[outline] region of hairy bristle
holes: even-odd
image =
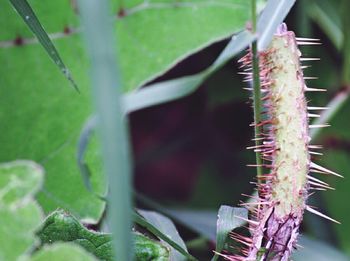
[[[291,252],[296,248],[299,229],[305,210],[337,223],[337,221],[319,212],[306,204],[307,198],[311,195],[310,190],[322,190],[333,189],[329,184],[311,175],[313,173],[342,176],[311,161],[311,155],[322,155],[322,153],[309,150],[321,149],[322,145],[310,145],[309,129],[328,127],[328,124],[309,125],[309,118],[317,118],[321,116],[311,111],[321,111],[328,108],[309,106],[305,96],[305,92],[322,92],[327,90],[316,88],[307,87],[305,80],[314,80],[318,77],[304,77],[303,70],[309,67],[300,63],[320,60],[319,58],[301,57],[301,53],[297,47],[301,45],[320,45],[319,40],[310,38],[296,38],[293,32],[287,30],[286,24],[281,24],[269,47],[259,54],[259,71],[262,101],[263,106],[261,115],[263,120],[250,125],[261,128],[262,133],[252,141],[258,141],[261,145],[248,146],[247,148],[259,153],[264,163],[260,164],[249,164],[250,167],[260,167],[267,172],[257,178],[257,182],[250,182],[257,186],[258,196],[241,194],[251,200],[249,202],[240,204],[250,210],[251,215],[248,219],[236,217],[248,223],[248,229],[251,234],[251,238],[231,232],[231,237],[244,247],[240,250],[241,255],[221,255],[228,260],[279,260],[286,261],[290,259]],[[252,82],[252,55],[250,50],[239,60],[245,82]],[[245,89],[252,91],[251,87]]]

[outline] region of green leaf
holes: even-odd
[[[172,240],[178,244],[183,249],[187,252],[188,252],[186,246],[184,242],[180,236],[175,226],[172,221],[168,218],[156,212],[150,211],[140,210],[139,208],[138,213],[139,213],[151,224],[159,229],[162,233],[166,235]],[[171,250],[171,260],[186,260],[186,258],[180,253],[173,248]],[[171,247],[170,244],[169,247]]]
[[[198,260],[188,253],[186,248],[183,247],[183,241],[179,238],[177,230],[169,219],[159,214],[155,213],[155,217],[151,215],[149,220],[147,220],[139,214],[135,212],[133,215],[134,222],[141,226],[145,228],[154,235],[156,236],[164,242],[165,242],[184,256],[188,258],[188,260]]]
[[[92,254],[101,260],[113,260],[112,242],[112,238],[111,234],[107,234],[91,231],[86,228],[74,217],[68,213],[62,210],[57,210],[47,217],[44,223],[38,233],[42,245],[45,245],[57,242],[72,242],[81,246],[88,252]],[[150,239],[143,235],[135,232],[134,234],[134,246],[135,256],[137,260],[168,260],[169,256],[169,250],[160,243]]]
[[[0,164],[0,243],[0,260],[16,260],[21,257],[25,257],[36,241],[34,237],[34,232],[40,224],[42,217],[42,211],[33,198],[35,194],[39,189],[42,183],[43,177],[43,171],[41,167],[33,162],[29,161],[16,161],[12,162]]]
[[[322,261],[327,261],[331,260],[344,261],[349,260],[349,257],[333,247],[316,239],[312,239],[306,236],[301,236],[297,243],[303,247],[293,252],[292,260],[296,261],[313,260]]]
[[[63,62],[53,43],[51,41],[35,14],[33,10],[26,0],[10,0],[10,1],[15,9],[37,38],[42,46],[44,47],[47,53],[53,61],[58,67],[68,80],[72,83],[74,88],[79,91],[77,86],[72,77],[68,69]]]
[[[59,207],[65,208],[78,217],[97,221],[101,214],[105,204],[85,189],[74,160],[77,138],[82,125],[91,112],[90,90],[88,88],[88,61],[79,35],[78,20],[71,1],[55,1],[47,2],[30,0],[29,2],[43,26],[52,38],[59,53],[72,73],[82,92],[79,96],[72,93],[70,89],[63,87],[67,84],[43,51],[40,45],[34,42],[26,25],[20,20],[8,1],[0,1],[0,8],[3,14],[0,18],[0,25],[7,28],[0,32],[0,58],[3,64],[0,68],[0,85],[2,89],[1,101],[0,121],[7,123],[0,126],[2,149],[0,153],[0,161],[8,161],[20,158],[27,158],[37,161],[45,167],[47,173],[44,186],[37,199],[47,214]],[[174,7],[172,2],[168,2],[164,5],[158,1],[148,1],[152,6],[145,7],[142,1],[124,1],[127,15],[115,21],[116,34],[120,40],[118,54],[122,62],[121,67],[123,78],[123,90],[132,90],[142,83],[163,72],[179,60],[217,40],[228,36],[242,29],[248,18],[249,2],[245,0],[234,1],[194,1],[188,6]],[[92,173],[91,186],[97,195],[105,195],[106,189],[98,149],[98,142],[89,145],[87,160]],[[13,43],[17,36],[23,37],[24,45],[18,46]],[[111,12],[118,13],[115,0]],[[159,23],[161,17],[166,17],[165,22]],[[63,32],[66,27],[70,29],[69,33]],[[157,8],[158,3],[164,7]],[[132,106],[140,108],[138,104]]]
[[[229,233],[234,229],[243,225],[245,222],[244,220],[237,218],[240,217],[247,219],[248,217],[248,212],[246,209],[242,208],[235,208],[228,206],[224,206],[224,205],[220,207],[218,214],[217,226],[216,245],[216,252],[219,253],[223,250]],[[212,260],[213,261],[217,260],[219,255],[215,254]]]
[[[92,261],[96,260],[93,256],[89,254],[80,247],[74,244],[66,243],[56,243],[56,244],[48,246],[46,246],[42,249],[33,255],[33,257],[29,260],[34,261],[48,261],[46,260],[55,261]]]
[[[121,66],[124,90],[131,90],[159,75],[174,65],[180,60],[212,43],[225,38],[242,29],[249,18],[250,1],[242,0],[231,1],[227,0],[219,0],[215,1],[199,0],[187,3],[168,1],[159,2],[155,0],[144,2],[137,0],[128,0],[122,7],[122,15],[115,20],[115,30],[120,43],[118,47],[118,54],[121,58]],[[81,31],[76,24],[75,6],[71,5],[66,1],[62,1],[46,3],[37,3],[33,2],[33,8],[36,12],[38,18],[42,20],[42,24],[46,29],[50,36],[57,38],[71,37]],[[6,40],[9,46],[9,40],[13,40],[19,35],[28,37],[27,29],[16,22],[12,25],[15,17],[4,2],[0,7],[3,11],[4,15],[0,21],[0,24],[10,24],[7,28],[8,33],[0,33],[0,40]],[[111,13],[120,13],[121,9],[115,8],[118,1],[114,0]],[[70,34],[63,34],[64,29],[68,25],[70,29]],[[79,58],[75,63],[81,62]],[[166,21],[161,23],[158,21]]]
[[[269,44],[271,40],[277,29],[278,25],[282,23],[289,12],[291,8],[294,4],[296,0],[269,0],[262,14],[259,19],[257,27],[257,32],[259,36],[258,39],[258,51],[264,50]]]

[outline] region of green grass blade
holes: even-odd
[[[240,217],[247,219],[248,217],[248,212],[246,209],[242,208],[236,208],[224,205],[220,207],[218,214],[217,226],[216,247],[216,252],[219,253],[224,249],[224,246],[229,233],[234,229],[243,225],[245,222],[244,220],[237,218]],[[212,261],[216,261],[219,257],[216,253],[212,259]]]
[[[198,260],[190,254],[183,248],[177,243],[171,239],[157,228],[149,222],[143,217],[139,214],[135,212],[133,214],[133,218],[134,222],[141,226],[145,228],[159,238],[167,243],[172,247],[182,254],[184,256],[193,261]]]
[[[257,28],[257,32],[259,36],[258,43],[258,51],[261,51],[266,48],[269,44],[279,24],[281,24],[285,18],[296,1],[297,0],[269,0],[263,12],[258,21]]]
[[[156,227],[165,235],[166,235],[179,245],[184,251],[188,253],[185,243],[181,237],[180,236],[173,222],[167,217],[163,215],[153,211],[149,211],[138,209],[138,213],[144,217],[149,223]],[[170,256],[170,260],[184,261],[187,260],[185,256],[181,253],[173,248],[169,245],[171,249]],[[163,243],[168,245],[166,242]]]
[[[58,67],[65,76],[72,84],[75,89],[79,92],[79,90],[70,73],[68,69],[63,62],[57,50],[46,32],[29,4],[26,0],[9,0],[15,9],[33,33],[37,38],[40,43],[44,48],[49,56]]]
[[[120,76],[117,64],[115,60],[116,55],[114,50],[115,44],[113,37],[113,30],[108,7],[108,1],[104,0],[82,0],[78,2],[82,18],[82,24],[85,29],[86,42],[88,49],[88,53],[91,59],[93,88],[93,95],[97,111],[99,132],[101,140],[104,169],[107,175],[109,183],[109,202],[107,216],[108,221],[114,238],[113,247],[116,254],[116,260],[132,260],[131,235],[131,171],[128,130],[126,122],[124,118],[120,101],[121,86],[120,85]]]

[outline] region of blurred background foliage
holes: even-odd
[[[88,64],[80,36],[74,32],[78,29],[77,8],[74,1],[43,2],[31,0],[32,5],[46,29],[58,38],[54,43],[77,83],[82,94],[76,94],[60,74],[39,45],[25,43],[31,34],[6,1],[0,2],[0,8],[6,14],[0,16],[0,23],[4,29],[0,34],[0,57],[2,64],[0,71],[1,105],[0,118],[3,123],[0,127],[0,161],[8,161],[23,157],[35,160],[43,165],[47,173],[44,186],[41,190],[38,199],[45,212],[50,212],[59,206],[67,209],[76,216],[97,223],[104,209],[104,203],[85,189],[75,162],[76,141],[84,122],[92,112],[88,82]],[[181,209],[200,211],[201,217],[212,221],[221,205],[237,206],[243,198],[240,194],[252,194],[255,187],[249,183],[254,180],[255,170],[245,166],[254,162],[256,156],[245,148],[252,144],[253,129],[249,125],[253,120],[249,93],[243,90],[242,77],[238,75],[238,59],[234,59],[207,79],[194,93],[182,99],[131,113],[129,119],[134,161],[134,184],[137,192],[164,206],[175,215],[179,215]],[[212,63],[228,42],[228,36],[244,28],[249,18],[249,1],[233,1],[242,6],[242,10],[223,8],[198,10],[208,15],[188,13],[174,15],[175,10],[161,9],[137,19],[137,15],[128,17],[128,11],[144,1],[113,1],[112,9],[116,16],[120,45],[120,50],[125,90],[129,91],[137,87],[146,88],[150,84],[200,72]],[[325,88],[329,92],[308,95],[308,99],[313,106],[324,106],[336,96],[348,97],[350,90],[350,17],[347,12],[350,8],[348,0],[298,0],[286,19],[289,29],[295,31],[297,36],[321,39],[322,46],[302,47],[304,57],[321,57],[320,61],[307,63],[313,66],[305,70],[305,75],[320,77],[307,83],[311,87]],[[311,199],[311,204],[318,207],[325,213],[342,222],[340,226],[307,214],[303,227],[303,233],[326,244],[322,249],[317,248],[316,252],[329,251],[328,245],[350,255],[350,206],[346,203],[350,193],[350,123],[349,118],[350,102],[346,101],[329,123],[333,126],[326,129],[314,139],[314,143],[323,145],[324,156],[315,159],[323,165],[343,175],[345,179],[326,179],[337,190],[317,193]],[[177,226],[189,249],[203,260],[208,260],[215,245],[177,222]],[[104,194],[106,190],[97,148],[97,142],[94,138],[88,147],[87,158],[92,173],[91,180],[95,193]],[[136,202],[139,207],[151,207],[142,196]],[[157,35],[168,32],[173,38],[162,38]]]

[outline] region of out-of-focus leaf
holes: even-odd
[[[151,224],[155,227],[157,228],[164,234],[179,245],[182,249],[188,253],[186,246],[184,242],[180,236],[175,226],[172,221],[168,218],[156,212],[150,211],[140,210],[139,208],[138,213],[140,214]],[[185,256],[169,245],[169,247],[171,247],[171,259],[169,260],[177,261],[186,260]]]
[[[121,82],[122,76],[119,68],[120,62],[120,57],[116,55],[114,48],[122,43],[120,39],[114,39],[112,23],[110,21],[112,18],[107,0],[78,0],[78,6],[80,11],[82,24],[85,29],[84,33],[87,51],[91,64],[91,84],[96,112],[98,116],[98,128],[99,140],[101,143],[101,149],[104,172],[107,178],[109,186],[107,219],[113,238],[111,242],[114,253],[117,260],[131,260],[133,257],[133,253],[131,233],[132,223],[131,217],[132,207],[132,183],[131,179],[132,173],[132,159],[129,142],[129,130],[128,121],[125,121],[120,97],[122,92],[122,86]]]
[[[166,209],[166,213],[174,220],[196,232],[208,239],[215,242],[216,238],[216,228],[217,214],[215,211],[207,210],[173,209]]]
[[[27,252],[31,249],[36,240],[33,233],[40,224],[42,217],[42,212],[39,206],[34,200],[34,195],[41,187],[43,179],[43,171],[41,167],[33,162],[29,161],[16,161],[12,162],[0,164],[0,243],[0,260],[17,260],[26,256]]]
[[[47,53],[53,61],[58,67],[65,76],[72,84],[75,89],[79,91],[77,86],[72,77],[68,69],[63,62],[58,52],[35,14],[33,10],[26,0],[10,0],[10,1],[15,9],[37,38],[42,46],[43,46]]]
[[[260,17],[257,25],[258,43],[258,51],[264,50],[269,44],[273,36],[274,35],[279,24],[283,22],[286,16],[295,2],[295,0],[269,0],[265,8]]]
[[[320,27],[327,35],[337,49],[339,50],[343,47],[344,36],[342,30],[340,15],[334,5],[339,1],[333,1],[323,0],[321,1],[312,1],[309,5],[307,11],[309,15]]]
[[[56,244],[48,246],[46,246],[42,249],[34,254],[32,258],[29,260],[34,261],[68,261],[66,260],[73,261],[98,261],[93,256],[89,254],[80,247],[79,246],[72,243],[56,243]]]
[[[314,239],[312,239],[306,236],[300,236],[302,237],[298,240],[298,244],[302,246],[297,250],[293,252],[292,260],[297,261],[311,260],[324,261],[331,261],[329,260],[344,261],[349,260],[349,257],[345,255],[338,250],[333,247],[322,242]]]
[[[157,213],[141,210],[140,211],[149,216],[150,220],[146,220],[142,215],[135,212],[133,215],[134,222],[141,226],[145,228],[150,232],[166,243],[172,248],[172,252],[176,251],[181,254],[189,260],[197,260],[196,258],[189,254],[183,241],[180,237],[174,225],[171,220]]]
[[[89,230],[80,224],[78,220],[68,213],[62,210],[57,210],[47,217],[44,223],[38,233],[38,235],[41,240],[42,245],[58,242],[72,242],[81,246],[88,252],[92,254],[101,260],[113,261],[112,242],[112,238],[110,234],[105,234],[96,232]],[[136,260],[155,260],[160,261],[169,259],[169,251],[165,246],[138,233],[133,233],[134,237],[134,249]]]
[[[335,191],[328,191],[323,194],[325,203],[323,207],[328,210],[328,215],[342,223],[340,226],[332,223],[329,225],[335,230],[339,243],[343,250],[350,254],[350,237],[349,239],[350,223],[346,221],[350,219],[350,205],[343,201],[348,198],[349,194],[350,178],[349,180],[350,166],[350,157],[348,148],[350,143],[350,121],[348,121],[348,113],[350,109],[350,104],[348,101],[339,111],[333,119],[332,119],[330,128],[325,128],[318,140],[320,141],[324,141],[325,148],[322,152],[324,154],[318,162],[321,165],[344,176],[344,179],[331,176],[319,175],[315,176],[322,179],[336,189]]]
[[[234,229],[243,225],[245,222],[244,220],[237,218],[240,217],[247,219],[248,217],[248,213],[247,209],[241,208],[236,208],[228,206],[221,206],[218,213],[217,225],[216,246],[216,252],[219,253],[224,249],[225,244],[228,234]],[[212,261],[216,261],[219,255],[215,254],[212,260]]]

